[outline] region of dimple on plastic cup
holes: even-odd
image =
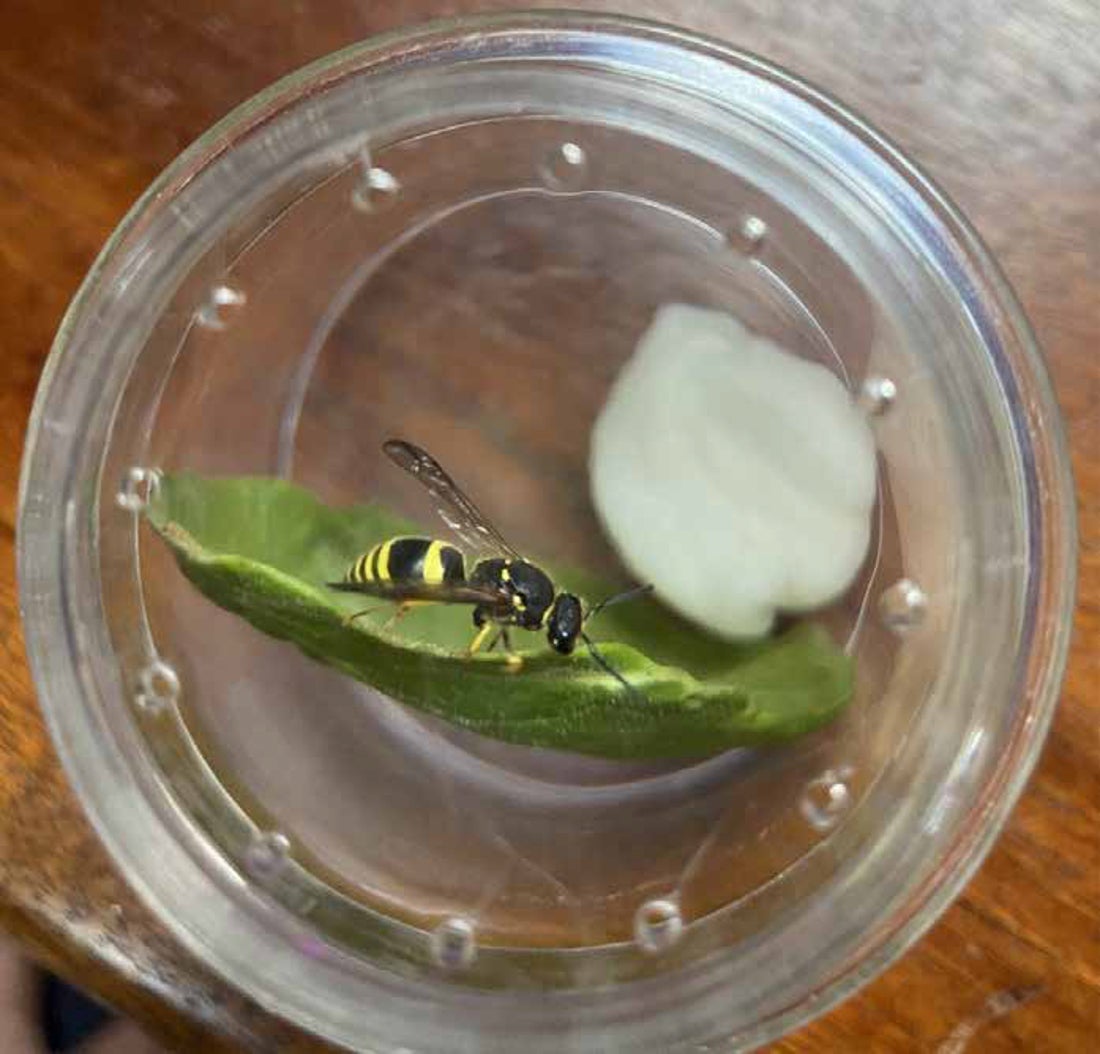
[[[898,956],[945,909],[989,848],[1033,766],[1056,700],[1069,627],[1074,550],[1071,480],[1058,416],[1038,351],[1009,289],[964,219],[916,169],[856,117],[788,74],[730,48],[662,26],[595,16],[549,14],[452,21],[365,43],[304,70],[247,103],[187,151],[137,205],[105,249],[63,323],[34,408],[21,492],[20,578],[28,648],[43,706],[67,770],[99,832],[140,896],[197,956],[260,1003],[325,1038],[366,1051],[712,1051],[755,1046],[820,1013]],[[588,433],[611,383],[658,306],[674,300],[718,308],[837,373],[868,413],[880,455],[880,490],[871,555],[848,598],[820,617],[857,664],[856,698],[834,725],[781,748],[728,752],[700,762],[626,763],[502,745],[419,715],[263,636],[197,594],[139,516],[162,471],[285,476],[336,504],[370,496],[430,523],[431,509],[379,452],[384,437],[403,434],[439,454],[521,550],[598,569],[615,565],[588,501]]]

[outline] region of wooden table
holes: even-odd
[[[993,853],[963,897],[904,959],[845,1005],[775,1047],[779,1050],[960,1051],[970,1041],[980,1051],[1083,1051],[1100,1036],[1100,51],[1100,7],[1092,0],[930,0],[924,3],[745,0],[618,2],[590,6],[625,9],[726,37],[797,71],[853,105],[924,165],[970,216],[1009,274],[1048,354],[1068,424],[1077,476],[1083,544],[1075,639],[1062,704],[1037,774]],[[0,12],[0,342],[0,632],[0,923],[40,959],[143,1023],[170,1045],[187,1049],[312,1049],[309,1041],[230,990],[185,954],[134,898],[95,838],[65,781],[39,715],[23,653],[14,580],[13,540],[21,440],[39,372],[64,307],[111,229],[157,171],[218,116],[286,71],[355,39],[389,27],[465,8],[504,8],[509,4],[414,0],[394,5],[321,0],[276,5],[255,0],[109,0],[76,4],[62,0],[7,0]]]

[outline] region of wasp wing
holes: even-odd
[[[326,583],[329,588],[340,591],[367,595],[394,602],[414,601],[477,605],[482,604],[494,607],[510,603],[508,596],[501,591],[473,586],[463,583],[445,582],[441,583],[380,581],[352,582],[343,581]]]
[[[383,450],[392,461],[419,481],[435,499],[440,516],[462,541],[475,552],[489,551],[519,559],[519,555],[435,459],[422,448],[404,440],[392,439],[383,444]]]

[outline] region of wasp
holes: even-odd
[[[580,638],[596,663],[633,692],[632,686],[609,664],[583,629],[587,621],[604,608],[649,592],[652,586],[641,586],[609,598],[587,611],[578,596],[557,588],[548,573],[516,552],[432,455],[411,442],[391,438],[381,448],[391,460],[421,483],[435,499],[441,518],[473,554],[484,554],[468,567],[466,556],[459,548],[441,540],[424,537],[397,537],[381,542],[353,562],[342,581],[327,584],[335,590],[359,593],[398,603],[396,619],[418,603],[472,604],[476,633],[467,653],[473,655],[493,636],[486,650],[501,642],[515,665],[522,663],[512,650],[510,628],[545,632],[550,647],[564,655],[572,654]],[[349,622],[373,610],[369,609],[349,616]]]

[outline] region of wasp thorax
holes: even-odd
[[[552,581],[541,569],[525,561],[509,561],[501,572],[501,581],[511,595],[517,624],[525,628],[534,629],[541,627],[554,598],[554,589]]]

